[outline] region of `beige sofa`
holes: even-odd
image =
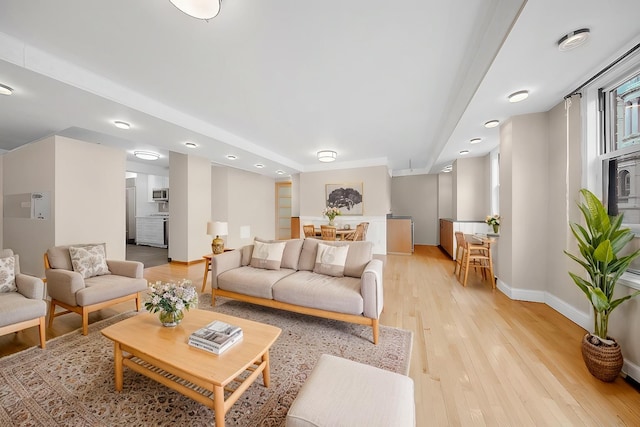
[[[215,296],[221,296],[281,309],[343,321],[372,326],[374,344],[378,343],[379,317],[383,307],[383,262],[372,257],[372,243],[367,241],[349,242],[331,242],[309,238],[289,240],[282,242],[257,240],[254,244],[212,257],[212,304],[215,305]],[[282,246],[281,256],[278,260],[278,251]]]

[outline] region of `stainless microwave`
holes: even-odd
[[[161,188],[157,189],[153,189],[152,192],[152,197],[153,201],[164,202],[168,201],[169,199],[169,189],[167,188]]]

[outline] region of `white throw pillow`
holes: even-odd
[[[274,270],[279,270],[286,243],[287,242],[281,242],[267,243],[256,240],[254,242],[254,246],[250,265],[255,268],[260,268]]]
[[[328,275],[336,277],[343,277],[349,246],[332,246],[319,243],[318,246],[314,271],[316,273]]]
[[[11,257],[0,258],[0,293],[4,293],[13,292],[17,291],[17,287],[15,281],[15,256],[9,256]]]
[[[96,246],[75,247],[71,246],[69,249],[73,270],[81,274],[84,278],[88,278],[100,275],[110,274],[106,260],[105,250],[103,245],[94,245]]]

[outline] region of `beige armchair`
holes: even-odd
[[[108,306],[130,300],[135,300],[137,312],[141,307],[141,292],[147,289],[147,281],[143,277],[143,264],[135,261],[107,260],[103,243],[94,245],[79,245],[59,246],[48,249],[44,256],[45,270],[47,281],[47,290],[51,298],[49,324],[51,329],[55,317],[72,312],[82,315],[82,335],[88,335],[88,314]],[[63,307],[66,311],[55,313],[56,306]]]
[[[45,318],[47,307],[44,299],[45,295],[43,281],[39,278],[20,273],[18,254],[14,255],[13,250],[4,249],[0,251],[0,262],[3,266],[2,278],[7,285],[2,287],[4,292],[0,292],[0,336],[35,326],[39,327],[40,346],[44,349],[46,345]],[[11,275],[11,265],[13,265],[13,281]],[[11,256],[14,260],[8,260]]]

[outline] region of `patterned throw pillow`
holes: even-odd
[[[103,245],[94,245],[96,246],[76,247],[69,247],[69,251],[73,268],[73,270],[81,274],[84,278],[88,278],[100,275],[110,274],[106,261],[106,257],[104,247]]]
[[[343,277],[349,246],[332,246],[319,243],[318,246],[315,267],[313,271],[316,273],[328,275],[336,277]]]
[[[261,242],[255,239],[250,266],[256,268],[260,268],[274,270],[279,270],[281,263],[286,243],[285,242],[269,243]]]
[[[0,258],[0,293],[4,293],[13,292],[17,291],[17,287],[15,283],[15,256],[9,256],[11,257]]]

